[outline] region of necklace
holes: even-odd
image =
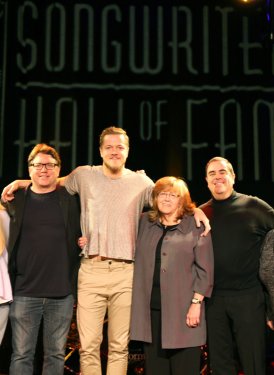
[[[181,219],[177,219],[176,221],[170,222],[166,221],[162,219],[160,219],[160,222],[165,228],[169,226],[173,226],[176,225],[180,223]]]

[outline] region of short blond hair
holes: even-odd
[[[113,126],[107,127],[109,128],[104,129],[100,135],[99,140],[99,146],[101,147],[104,141],[104,137],[107,135],[123,135],[125,139],[125,144],[126,142],[127,147],[129,147],[129,138],[125,130],[121,128]]]

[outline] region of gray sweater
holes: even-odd
[[[262,251],[260,261],[260,275],[261,279],[265,286],[269,295],[269,302],[267,314],[270,320],[274,321],[274,228],[268,232],[266,236],[262,247]]]
[[[78,193],[80,198],[81,206],[81,225],[83,235],[87,237],[89,242],[87,251],[89,255],[98,255],[116,259],[124,259],[133,260],[134,256],[139,218],[144,207],[149,205],[152,190],[154,186],[154,182],[144,174],[135,172],[125,168],[124,173],[120,178],[114,179],[104,175],[102,166],[80,166],[73,171],[68,177],[66,181],[66,188],[70,194]]]

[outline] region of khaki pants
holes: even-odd
[[[108,354],[107,375],[126,375],[128,362],[128,352],[130,313],[132,293],[133,269],[133,263],[130,264],[123,262],[108,261],[94,262],[93,259],[82,259],[79,275],[78,286],[78,298],[77,317],[81,348],[80,349],[80,362],[82,375],[102,375],[101,367],[100,348],[103,336],[103,327],[106,310],[108,314]]]
[[[7,303],[2,303],[4,304],[0,304],[0,346],[5,333],[6,327],[8,321],[9,311],[10,305]]]

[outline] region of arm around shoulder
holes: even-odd
[[[30,185],[31,181],[32,180],[15,180],[5,187],[4,188],[1,195],[1,201],[4,203],[10,201],[14,199],[14,192],[18,190],[18,189],[22,189],[27,187]]]
[[[196,224],[197,227],[199,227],[201,226],[201,222],[204,224],[205,228],[204,232],[200,235],[202,236],[206,236],[209,232],[211,230],[211,226],[210,225],[209,220],[203,211],[199,208],[195,208],[194,211],[194,217]]]

